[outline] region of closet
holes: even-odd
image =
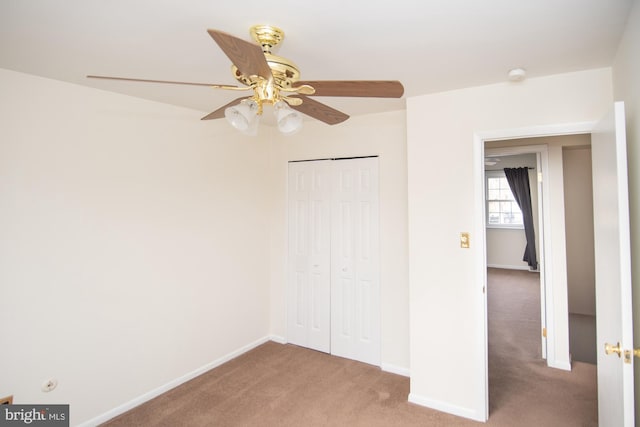
[[[355,158],[290,162],[288,173],[288,296],[287,306],[288,341],[293,344],[380,366],[380,326],[378,157]]]

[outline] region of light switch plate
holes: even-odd
[[[470,246],[470,233],[468,232],[461,232],[460,235],[460,247],[463,248],[469,248]]]

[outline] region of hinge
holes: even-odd
[[[547,331],[546,327],[544,328],[542,328],[542,335],[545,339],[547,336]]]
[[[538,182],[541,183],[543,182],[543,177],[542,172],[540,172],[537,174]]]

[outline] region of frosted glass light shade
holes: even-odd
[[[301,129],[303,119],[302,114],[297,111],[292,109],[283,101],[278,101],[274,106],[276,119],[278,128],[281,133],[289,135],[295,133]]]
[[[258,106],[256,102],[252,100],[245,99],[240,102],[240,104],[229,107],[225,109],[225,117],[232,126],[246,134],[251,135],[256,135],[259,120],[258,111]]]

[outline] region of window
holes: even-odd
[[[523,218],[522,213],[515,200],[503,171],[486,171],[486,215],[487,227],[494,228],[523,228]]]

